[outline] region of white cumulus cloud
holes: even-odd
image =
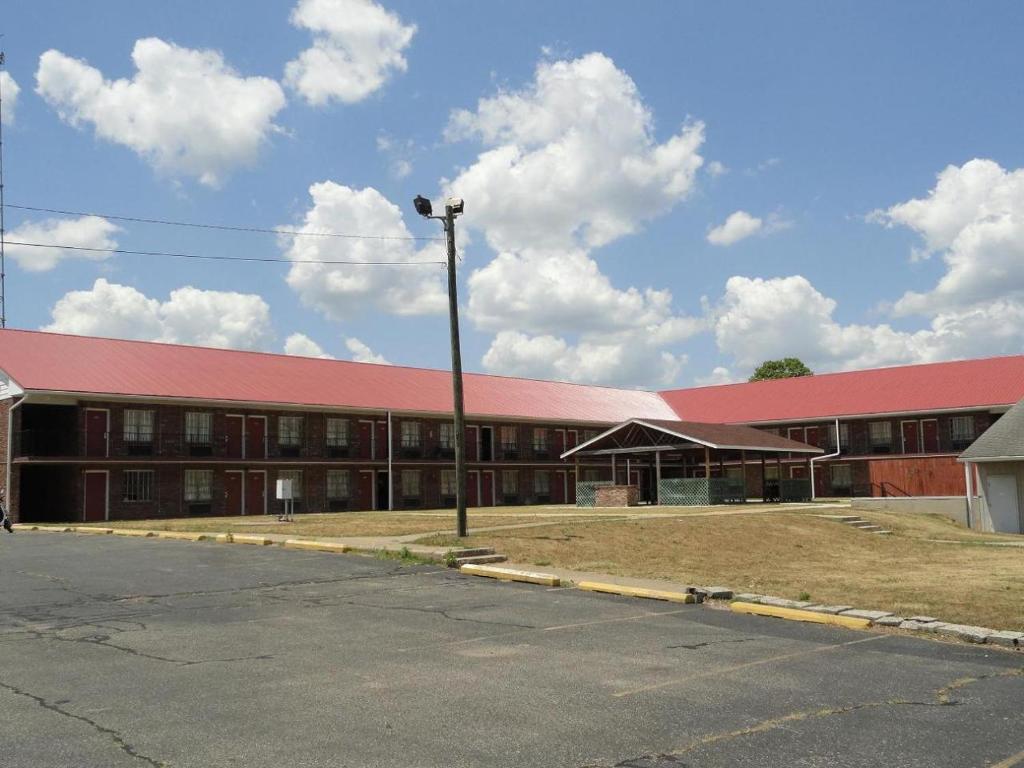
[[[7,232],[7,254],[15,259],[19,266],[26,271],[39,272],[52,270],[63,260],[76,258],[99,261],[109,258],[111,254],[100,251],[80,251],[57,248],[22,245],[18,243],[35,243],[43,246],[51,244],[83,248],[110,249],[118,246],[114,236],[121,229],[106,219],[96,216],[83,216],[71,219],[51,219],[35,222],[26,222]]]
[[[415,262],[444,260],[442,244],[430,244],[419,249],[405,225],[401,211],[374,188],[354,189],[328,180],[309,187],[312,204],[297,227],[298,231],[311,234],[319,233],[372,234],[374,238],[284,237],[286,256],[294,261]],[[289,271],[286,281],[305,303],[331,318],[342,319],[370,307],[398,315],[418,315],[447,312],[447,292],[443,268],[435,263],[418,266],[368,266],[308,263],[294,263]]]
[[[764,223],[761,218],[755,217],[745,211],[739,210],[726,217],[728,218],[720,225],[711,229],[707,235],[707,241],[713,245],[724,246],[732,245],[761,231]]]
[[[19,94],[21,89],[12,76],[6,71],[0,71],[0,97],[2,97],[2,103],[3,110],[2,117],[3,123],[9,125],[14,123]]]
[[[154,37],[137,40],[131,56],[137,70],[131,79],[106,80],[98,69],[52,48],[41,55],[36,75],[37,91],[70,125],[91,124],[99,137],[132,149],[158,170],[173,175],[190,176],[209,186],[218,186],[231,170],[252,164],[271,133],[277,129],[271,120],[285,105],[284,93],[278,83],[266,77],[241,77],[217,51],[186,49]]]
[[[319,344],[309,337],[301,333],[296,332],[288,336],[285,342],[284,348],[285,354],[298,356],[311,357],[315,357],[325,359],[333,359],[333,356],[326,353]]]
[[[926,197],[913,199],[872,214],[873,219],[891,226],[905,226],[918,233],[925,243],[924,257],[939,252],[946,266],[946,272],[932,289],[924,292],[908,291],[894,304],[896,315],[951,313],[974,309],[993,301],[1024,301],[1024,169],[1006,170],[992,160],[974,159],[961,166],[950,166],[939,173],[936,184]]]
[[[390,362],[383,356],[374,352],[369,346],[357,338],[353,337],[346,338],[346,347],[352,356],[351,359],[356,362],[390,365]]]
[[[300,53],[299,57],[286,65],[285,82],[313,106],[321,106],[335,100],[345,103],[358,102],[380,89],[395,72],[405,72],[407,65],[403,52],[410,43],[416,31],[415,25],[404,25],[398,15],[369,0],[301,0],[292,11],[290,19],[293,25],[313,32],[313,46]]]
[[[83,335],[90,335],[217,347],[260,350],[268,348],[273,338],[269,307],[259,295],[203,290],[190,286],[174,289],[165,302],[149,297],[133,287],[109,282],[100,277],[89,290],[70,291],[56,302],[51,311],[52,322],[42,330]]]

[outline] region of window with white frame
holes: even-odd
[[[123,475],[123,502],[151,502],[153,497],[154,470],[124,470]]]
[[[500,441],[503,449],[510,450],[515,450],[518,446],[518,428],[515,426],[506,426],[500,426]]]
[[[871,446],[873,450],[884,449],[890,449],[892,441],[892,423],[887,422],[869,422],[869,437]]]
[[[832,451],[836,451],[836,429],[835,422],[824,427],[825,432],[827,437],[826,442],[827,448]],[[846,423],[839,423],[839,446],[843,451],[849,448],[849,425]]]
[[[405,498],[415,498],[419,497],[421,490],[421,474],[420,470],[401,470],[401,484],[402,496]]]
[[[539,452],[544,452],[548,450],[548,432],[546,428],[541,427],[533,428],[533,450]]]
[[[518,494],[518,470],[504,470],[502,473],[502,491],[504,496],[514,496]]]
[[[835,491],[842,491],[849,492],[852,485],[852,473],[850,465],[839,464],[830,466],[830,476],[832,489]]]
[[[347,419],[333,418],[328,418],[326,426],[326,435],[327,445],[331,447],[347,447],[349,443],[349,422]]]
[[[725,468],[725,477],[731,479],[743,479],[744,475],[743,467],[739,466],[730,466]]]
[[[455,470],[442,470],[440,474],[440,491],[442,496],[456,496],[457,476]]]
[[[301,416],[278,416],[278,442],[280,446],[297,447],[301,445],[302,431],[302,423],[303,421]]]
[[[764,474],[765,480],[779,480],[779,466],[774,464],[764,466]]]
[[[956,451],[967,447],[974,441],[975,435],[974,420],[973,416],[968,415],[966,416],[954,416],[950,418],[950,429],[952,446]]]
[[[124,439],[126,443],[140,443],[144,444],[152,442],[153,434],[154,412],[150,410],[132,410],[124,410],[123,418],[124,422]]]
[[[602,472],[598,469],[591,468],[583,470],[583,481],[588,482],[597,482],[601,481],[601,476]]]
[[[204,446],[212,444],[212,414],[199,412],[187,412],[185,422],[186,442],[191,445],[195,445]]]
[[[327,470],[327,498],[332,500],[345,499],[349,498],[350,494],[350,472],[347,470]]]
[[[441,423],[439,429],[439,444],[442,449],[454,449],[455,445],[455,435],[454,424],[450,423]]]
[[[537,496],[548,496],[550,493],[550,473],[546,471],[537,471],[534,475],[534,491]]]
[[[401,447],[406,448],[417,448],[421,446],[422,424],[417,421],[403,421],[401,424]]]
[[[186,502],[208,502],[212,500],[213,470],[197,470],[193,469],[184,471],[184,497]]]
[[[278,472],[278,479],[291,481],[292,489],[292,495],[293,499],[298,500],[302,498],[302,488],[303,472],[300,470],[282,470]]]

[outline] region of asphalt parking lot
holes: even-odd
[[[24,532],[0,541],[0,766],[42,768],[54,766],[375,766],[688,767],[711,766],[1024,766],[1024,656],[982,648],[742,616],[704,606],[684,606],[478,579],[436,567],[412,566],[371,558],[242,546]]]

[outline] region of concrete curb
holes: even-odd
[[[465,564],[459,567],[460,573],[498,579],[499,580],[521,582],[553,587],[557,587],[561,584],[559,577],[550,574],[476,564]]]
[[[173,531],[160,531],[156,533],[156,537],[162,539],[190,541],[205,541],[215,538],[211,534]]]
[[[734,612],[773,617],[804,622],[833,625],[853,629],[868,629],[871,625],[871,620],[864,618],[860,618],[795,608],[790,608],[737,601],[730,604],[730,609]]]
[[[703,595],[699,595],[694,592],[685,592],[661,590],[610,583],[589,581],[581,581],[576,584],[578,589],[624,596],[691,604],[703,601]]]
[[[289,549],[329,552],[334,553],[344,553],[352,551],[351,547],[333,542],[329,542],[313,540],[291,539],[283,541],[283,547]]]
[[[156,537],[158,532],[148,530],[130,529],[115,529],[111,535],[127,537],[141,537],[143,538]]]
[[[245,544],[261,546],[265,546],[273,544],[272,540],[262,536],[242,534],[228,534],[231,538],[229,543]]]
[[[70,529],[72,532],[79,533],[105,535],[109,535],[113,533],[114,529],[110,528],[82,526],[77,526]]]

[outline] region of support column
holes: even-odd
[[[661,506],[660,491],[661,470],[660,453],[661,452],[655,451],[656,479],[656,489],[655,494],[657,498],[657,504]]]
[[[710,449],[705,445],[704,452],[705,456],[704,460],[705,470],[705,479],[710,479],[711,476],[710,471]]]
[[[611,454],[611,459],[612,481],[613,485],[617,485],[616,460],[615,454]],[[627,483],[628,485],[628,478]]]
[[[973,512],[973,499],[972,476],[972,466],[970,462],[965,462],[964,466],[965,474],[966,495],[967,517],[967,527],[972,528]]]
[[[746,462],[746,450],[740,450],[741,470],[741,475],[743,486],[743,498],[746,502],[747,494]]]
[[[767,501],[766,486],[766,464],[764,451],[760,451],[761,478],[762,502]]]

